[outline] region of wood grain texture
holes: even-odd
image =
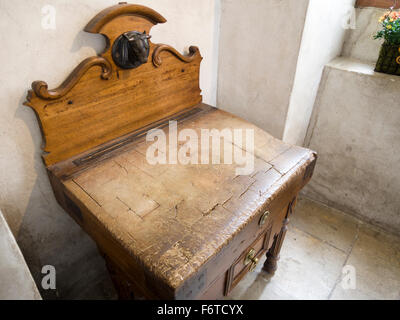
[[[168,22],[165,18],[153,9],[140,5],[131,4],[125,3],[120,3],[120,4],[107,8],[102,11],[98,14],[88,23],[84,29],[84,31],[92,33],[101,33],[102,29],[106,25],[114,19],[120,16],[129,15],[127,16],[137,15],[142,16],[146,18],[154,24]]]
[[[161,54],[163,51],[167,51],[171,53],[177,57],[179,59],[184,62],[188,63],[193,61],[199,53],[199,51],[198,47],[192,46],[189,49],[189,55],[185,56],[179,53],[177,50],[170,46],[161,44],[163,45],[160,45],[156,46],[155,50],[154,50],[152,58],[154,66],[159,67],[161,66],[162,62]]]
[[[103,252],[118,260],[118,265],[128,263],[130,267],[121,267],[129,282],[135,283],[142,294],[147,291],[150,298],[187,299],[201,298],[221,275],[226,273],[231,266],[261,234],[268,234],[268,239],[263,238],[258,255],[264,254],[272,245],[273,236],[280,233],[291,201],[311,177],[307,169],[316,159],[315,154],[308,150],[284,144],[258,128],[225,112],[207,107],[204,112],[198,113],[180,123],[178,130],[192,128],[200,133],[200,129],[246,128],[255,130],[257,138],[255,147],[256,163],[254,173],[250,176],[235,176],[235,165],[160,165],[152,166],[147,163],[145,156],[149,144],[142,137],[123,152],[86,167],[61,181],[62,194],[67,194],[81,209],[84,220],[75,219],[96,241]],[[259,226],[260,216],[268,209],[271,213],[270,220],[263,228]],[[225,293],[225,282],[220,281],[221,288],[215,289],[216,299]],[[57,170],[55,165],[50,174],[62,176],[65,166]],[[273,164],[277,158],[281,164],[278,171]],[[115,256],[117,246],[123,251]],[[100,225],[106,229],[98,234]],[[103,241],[108,236],[114,241]],[[240,273],[240,278],[247,272]]]
[[[50,91],[44,81],[33,82],[33,89],[29,93],[25,104],[33,108],[39,120],[44,140],[44,162],[48,166],[69,158],[183,110],[192,108],[202,101],[199,85],[199,71],[202,58],[197,48],[193,47],[188,57],[181,55],[168,46],[150,43],[150,57],[156,49],[155,59],[157,67],[150,61],[136,69],[130,70],[123,70],[116,66],[111,57],[111,47],[116,38],[126,31],[138,30],[150,33],[151,27],[157,23],[165,22],[164,18],[153,10],[142,6],[122,4],[105,10],[93,19],[84,30],[91,32],[97,32],[106,36],[108,45],[104,53],[99,57],[92,57],[82,62],[59,88]]]
[[[357,0],[356,5],[356,7],[372,7],[383,8],[388,9],[393,6],[394,7],[397,9],[400,8],[400,3],[399,1],[391,0]]]
[[[267,259],[264,264],[263,269],[270,274],[274,274],[277,269],[277,265],[280,258],[279,256],[284,240],[288,229],[289,219],[292,214],[293,214],[294,208],[296,204],[297,198],[294,198],[290,203],[288,207],[287,213],[283,222],[282,227],[279,233],[275,236],[274,241],[271,248],[267,254]],[[307,176],[307,171],[306,174]]]
[[[78,82],[87,71],[94,66],[99,66],[102,68],[101,79],[107,80],[111,77],[112,73],[112,67],[110,63],[105,59],[101,57],[91,57],[84,60],[58,88],[52,90],[48,90],[48,86],[46,82],[42,81],[36,81],[32,83],[32,89],[36,96],[42,99],[47,100],[56,100],[61,98],[67,94]],[[29,97],[28,95],[28,101],[32,99],[31,92]],[[27,101],[26,105],[31,106],[31,104]]]
[[[202,57],[197,47],[191,47],[188,56],[184,56],[168,45],[150,43],[150,60],[137,69],[122,70],[112,61],[110,47],[123,32],[137,31],[149,33],[154,24],[166,22],[164,18],[152,9],[136,5],[120,4],[100,12],[86,27],[85,31],[103,34],[107,40],[107,46],[102,56],[85,59],[58,89],[49,90],[45,81],[34,82],[26,102],[36,113],[45,140],[44,159],[51,184],[58,202],[85,231],[93,238],[105,260],[112,279],[121,299],[215,299],[229,293],[250,269],[242,263],[250,249],[255,249],[257,259],[268,252],[267,268],[275,268],[289,216],[293,212],[294,200],[299,192],[311,179],[317,156],[312,151],[283,143],[257,127],[224,111],[202,104],[199,85],[199,74]],[[145,155],[150,143],[145,140],[147,131],[156,128],[164,130],[167,138],[168,154],[178,152],[183,143],[169,149],[169,133],[166,128],[170,120],[178,121],[178,130],[192,129],[201,137],[202,130],[249,129],[254,131],[254,150],[227,140],[234,154],[252,154],[254,158],[254,172],[246,176],[237,176],[236,169],[244,165],[224,164],[223,143],[218,156],[221,164],[197,164],[180,164],[150,165]],[[216,146],[211,144],[208,150],[211,157],[215,158]],[[265,216],[265,223],[260,225],[260,219]]]
[[[245,265],[245,259],[249,251],[244,251],[240,257],[234,262],[230,268],[227,273],[227,278],[225,286],[225,295],[228,295],[248,272],[251,267],[251,264]],[[250,245],[250,250],[256,250],[255,258],[261,259],[262,255],[267,251],[270,246],[272,225],[272,219],[270,219],[268,226],[262,234],[258,238],[254,243]]]

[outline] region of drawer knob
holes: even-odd
[[[259,222],[259,226],[261,227],[264,226],[264,225],[266,222],[270,214],[269,210],[268,212],[267,210],[261,217]]]
[[[247,255],[246,256],[244,262],[245,266],[251,264],[250,268],[250,272],[254,271],[260,259],[256,258],[256,253],[255,249],[251,249]]]

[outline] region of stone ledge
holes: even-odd
[[[305,144],[309,148],[318,152],[319,157],[313,178],[303,192],[306,196],[351,214],[396,234],[400,234],[400,200],[398,196],[400,176],[398,168],[400,149],[400,133],[399,129],[400,111],[398,105],[400,82],[400,77],[374,72],[374,65],[350,58],[341,57],[331,61],[326,67],[321,82]]]
[[[325,66],[327,67],[334,68],[339,70],[351,72],[359,74],[382,78],[386,78],[392,81],[400,81],[400,76],[386,74],[380,73],[374,71],[375,67],[375,63],[369,63],[360,61],[352,58],[346,57],[340,57],[333,60]]]

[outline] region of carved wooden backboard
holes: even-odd
[[[172,115],[183,110],[193,108],[202,101],[199,79],[200,65],[202,58],[197,47],[190,47],[189,56],[184,56],[168,45],[150,43],[150,52],[148,61],[135,69],[121,69],[113,61],[111,51],[114,41],[122,34],[129,31],[136,31],[149,33],[153,25],[167,22],[160,14],[144,6],[122,3],[102,11],[88,23],[84,30],[91,33],[98,33],[106,36],[107,46],[101,55],[85,59],[57,89],[49,90],[45,82],[37,80],[33,83],[25,104],[34,109],[39,121],[44,140],[44,160],[47,167],[65,160]]]

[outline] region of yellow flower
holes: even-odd
[[[390,22],[393,22],[395,20],[391,19],[390,18]]]
[[[388,24],[387,29],[392,29],[392,27],[393,26],[389,25]]]

